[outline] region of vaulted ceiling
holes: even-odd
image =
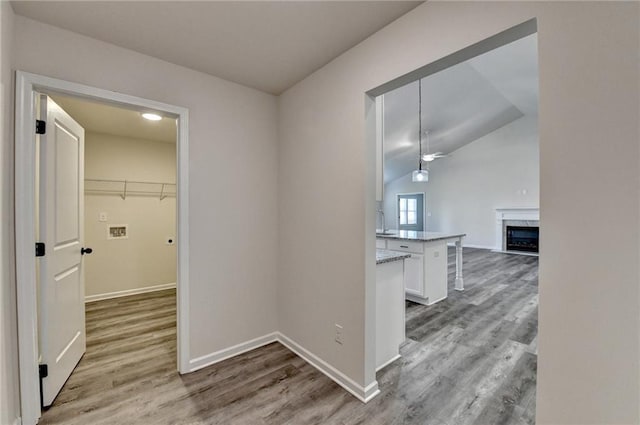
[[[448,154],[524,116],[537,114],[538,94],[537,36],[534,34],[486,53],[422,79],[422,129],[429,132],[429,153],[440,152]],[[419,155],[418,136],[418,81],[384,94],[384,119],[385,183],[405,175],[417,168]],[[427,148],[427,139],[423,135],[423,153]]]
[[[12,1],[13,9],[17,14],[72,31],[273,94],[279,94],[396,19],[419,5],[422,1],[150,1]]]
[[[419,5],[421,1],[298,1],[201,2],[181,1],[13,1],[12,6],[18,14],[178,64],[270,93],[279,94],[397,18]],[[429,131],[430,151],[449,153],[525,115],[537,113],[537,37],[532,35],[425,78],[422,82],[423,129]],[[417,81],[385,95],[385,182],[405,175],[416,167],[418,158]],[[168,122],[151,127],[139,118],[139,112],[117,110],[106,105],[90,105],[88,110],[75,104],[73,99],[60,99],[66,109],[72,110],[86,128],[92,131],[118,133],[118,125],[105,129],[111,119],[130,123],[125,126],[136,137],[167,141],[174,138],[173,128],[167,129]]]

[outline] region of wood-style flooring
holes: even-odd
[[[365,405],[280,344],[274,343],[182,377],[176,371],[175,322],[175,292],[171,290],[87,304],[87,352],[50,409],[43,413],[41,424],[257,424],[333,424],[337,425],[368,424],[391,425],[409,424],[462,425],[534,424],[537,349],[538,257],[501,254],[485,250],[464,248],[465,292],[454,292],[455,256],[452,249],[449,253],[449,299],[429,307],[407,302],[407,339],[401,350],[402,358],[377,374],[381,394]]]

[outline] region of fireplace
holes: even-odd
[[[539,253],[539,227],[535,226],[514,226],[506,225],[506,251],[521,251]]]
[[[524,255],[537,255],[538,249],[532,249],[528,251],[523,250],[521,246],[515,246],[507,247],[507,227],[533,227],[537,230],[539,227],[539,209],[536,207],[513,207],[509,208],[496,208],[496,225],[495,230],[496,234],[495,251],[502,252],[520,253]]]

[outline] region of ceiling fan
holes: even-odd
[[[446,157],[450,156],[441,152],[437,152],[435,153],[422,155],[422,161],[428,162],[435,161],[433,160],[440,158]]]
[[[429,131],[425,131],[426,139],[427,153],[423,155],[422,146],[422,96],[421,81],[419,78],[418,83],[418,134],[419,150],[418,169],[412,172],[412,182],[427,182],[429,179],[429,174],[428,163],[434,161],[435,159],[448,156],[441,152],[438,152],[429,154]],[[425,169],[422,168],[423,161],[427,163]]]
[[[441,152],[429,153],[430,135],[430,131],[428,130],[424,132],[424,133],[426,137],[426,143],[427,147],[426,152],[428,153],[422,154],[422,152],[420,157],[422,161],[427,162],[431,162],[439,158],[447,157],[448,155]]]

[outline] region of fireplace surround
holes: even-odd
[[[523,228],[521,231],[532,232],[537,232],[539,236],[539,209],[526,207],[514,207],[512,208],[500,208],[496,209],[496,234],[495,251],[504,252],[511,252],[532,255],[537,255],[538,249],[533,248],[534,243],[530,241],[526,243],[521,240],[514,244],[512,243],[510,247],[507,246],[507,227]],[[525,228],[531,228],[531,230],[523,229]],[[536,241],[535,245],[538,245]]]

